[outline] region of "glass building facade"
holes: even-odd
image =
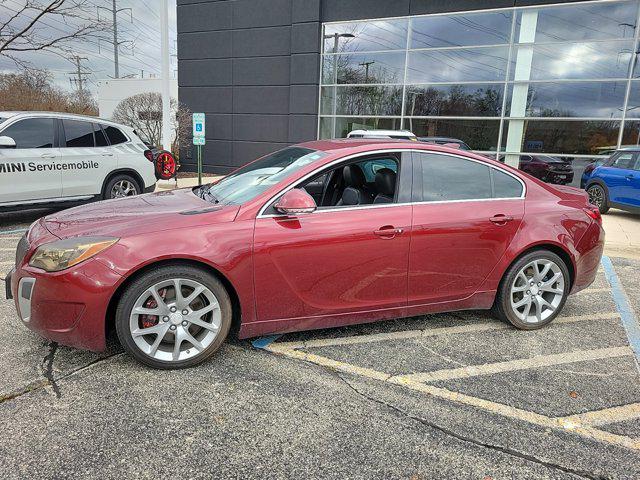
[[[359,128],[408,129],[420,137],[453,137],[466,142],[473,150],[497,156],[516,166],[522,154],[552,155],[583,164],[622,145],[637,145],[640,141],[640,67],[637,63],[639,0],[608,1],[602,1],[333,23],[324,23],[318,138],[340,138]]]

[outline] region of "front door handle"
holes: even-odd
[[[492,223],[500,225],[503,225],[513,220],[512,216],[505,215],[503,214],[499,214],[494,216],[489,219]]]
[[[384,226],[379,229],[373,232],[375,235],[385,239],[389,239],[396,238],[394,237],[403,233],[403,228],[396,228],[392,226]]]
[[[627,180],[631,180],[635,178],[633,174],[630,174],[625,177]]]

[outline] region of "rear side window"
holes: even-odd
[[[106,134],[109,140],[111,145],[115,145],[127,142],[128,140],[126,136],[116,127],[105,125],[101,125]]]
[[[427,154],[418,154],[417,156],[422,172],[422,201],[428,202],[433,201],[448,201],[492,198],[490,168],[482,163],[451,156]]]
[[[13,124],[2,131],[0,135],[11,137],[16,143],[16,149],[37,148],[52,148],[54,139],[54,120],[49,118],[33,118],[22,120]]]
[[[70,120],[64,119],[63,124],[66,141],[66,146],[70,148],[93,147],[95,146],[94,139],[93,128],[91,123],[82,121]]]
[[[511,176],[497,169],[491,169],[491,173],[493,181],[493,189],[494,191],[493,198],[516,198],[521,197],[523,188],[522,184],[517,180]]]
[[[101,147],[108,146],[110,142],[108,142],[105,134],[101,128],[98,124],[93,124],[94,134],[95,136],[96,146]]]

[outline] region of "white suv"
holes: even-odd
[[[108,199],[154,191],[156,180],[152,155],[132,128],[93,117],[47,112],[0,112],[0,209],[37,206],[41,204],[64,203],[77,203],[99,199]]]

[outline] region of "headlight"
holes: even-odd
[[[92,257],[116,243],[119,239],[108,237],[77,237],[40,245],[29,261],[29,265],[50,272],[60,271],[82,262]]]

